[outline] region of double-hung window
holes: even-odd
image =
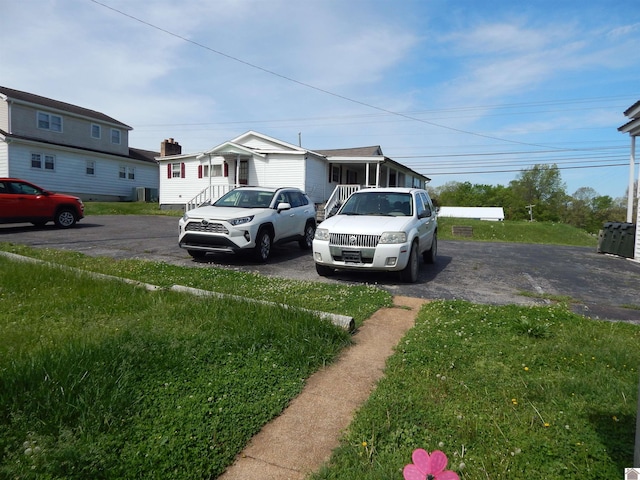
[[[31,169],[42,169],[51,171],[55,170],[55,155],[50,155],[38,153],[31,153]]]
[[[121,143],[121,131],[117,129],[111,129],[111,143],[120,145],[119,144]]]
[[[91,137],[95,139],[100,139],[101,137],[101,126],[97,124],[92,124],[91,127]]]
[[[39,129],[47,130],[60,133],[62,132],[62,117],[60,116],[47,113],[43,112],[37,112],[37,125]]]

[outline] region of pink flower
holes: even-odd
[[[441,451],[434,451],[431,455],[423,449],[415,449],[412,455],[413,464],[406,465],[403,471],[404,480],[459,480],[459,476],[455,472],[448,470],[444,470],[448,462],[447,456]]]

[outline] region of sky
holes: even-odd
[[[624,198],[629,182],[630,137],[616,130],[628,121],[623,112],[640,99],[640,0],[183,0],[0,0],[0,85],[93,109],[131,126],[129,147],[159,151],[162,140],[172,138],[181,144],[183,153],[195,153],[210,149],[251,130],[309,149],[318,150],[379,145],[385,155],[431,178],[430,186],[437,187],[453,181],[505,186],[535,164],[557,165],[569,195],[583,187],[593,188],[597,194]]]

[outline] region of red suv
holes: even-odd
[[[0,178],[0,223],[17,223],[30,222],[37,226],[42,226],[52,220],[59,228],[68,228],[73,226],[84,217],[84,206],[82,201],[77,197],[50,192],[26,181],[14,178]]]

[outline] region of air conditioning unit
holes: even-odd
[[[158,193],[158,189],[154,188],[140,187],[134,187],[134,201],[141,202],[157,202],[159,198]]]

